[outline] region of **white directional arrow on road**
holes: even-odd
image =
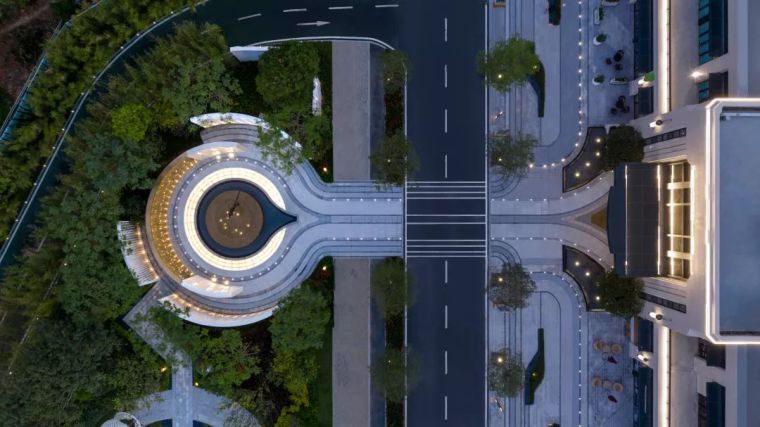
[[[331,23],[327,21],[314,21],[316,22],[311,22],[297,23],[297,26],[317,26],[317,27],[329,24]]]

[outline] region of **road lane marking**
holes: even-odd
[[[376,7],[374,8],[395,8],[399,6],[398,4],[379,4],[374,6]]]
[[[445,260],[444,267],[445,272],[444,270],[445,275],[444,280],[445,283],[448,283],[448,260]]]
[[[447,155],[444,155],[444,173],[444,177],[447,178],[448,176],[448,162]]]
[[[447,329],[448,329],[448,307],[446,304],[444,307],[444,328]]]
[[[328,21],[315,21],[313,22],[309,22],[297,23],[297,26],[314,26],[318,27],[329,24],[331,23]]]
[[[448,86],[448,79],[447,64],[445,64],[444,67],[444,88],[447,88]]]
[[[284,13],[303,12],[305,12],[308,10],[305,8],[300,8],[296,9],[284,9],[283,12]]]
[[[447,396],[444,396],[444,420],[447,420],[448,418],[448,400]]]
[[[444,18],[444,41],[447,42],[448,40],[448,22],[447,18]]]
[[[353,6],[336,6],[332,7],[328,7],[328,10],[346,10],[353,9]]]
[[[448,129],[448,110],[446,109],[444,109],[444,132],[447,133]]]
[[[237,18],[238,21],[259,17],[263,14],[259,13],[256,13],[258,14],[253,14]]]
[[[445,349],[444,354],[444,375],[447,375],[448,373],[448,361],[447,352]]]

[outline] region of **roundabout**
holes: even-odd
[[[170,163],[160,175],[148,200],[144,235],[146,252],[144,262],[157,272],[163,300],[187,311],[187,319],[196,323],[213,326],[234,326],[256,322],[270,315],[280,299],[309,275],[319,260],[324,256],[376,257],[402,254],[402,200],[399,188],[378,188],[370,182],[323,183],[308,163],[300,164],[289,174],[271,165],[256,147],[258,128],[267,124],[255,117],[231,113],[205,115],[192,120],[206,129],[201,133],[204,143],[187,151]]]

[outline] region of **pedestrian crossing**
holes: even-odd
[[[405,254],[407,258],[445,258],[468,257],[485,257],[487,241],[486,237],[487,223],[486,205],[487,201],[487,189],[485,181],[409,181],[405,187]]]

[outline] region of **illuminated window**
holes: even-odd
[[[691,232],[691,201],[690,168],[688,162],[672,163],[666,166],[667,186],[667,214],[665,243],[667,248],[666,255],[666,275],[675,278],[686,279],[690,276]]]

